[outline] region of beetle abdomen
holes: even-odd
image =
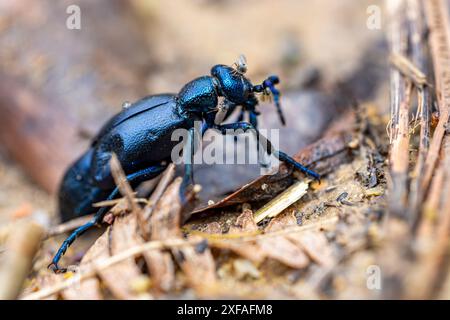
[[[92,178],[90,176],[90,167],[93,153],[93,149],[89,149],[86,153],[79,158],[66,172],[62,180],[58,195],[59,205],[59,210],[62,221],[67,221],[71,219],[95,212],[96,208],[92,207],[92,204],[104,200],[110,194],[111,190],[104,190],[93,184]]]

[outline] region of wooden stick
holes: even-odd
[[[434,133],[424,167],[425,171],[421,185],[423,193],[429,189],[424,208],[428,216],[432,215],[433,217],[424,221],[420,226],[421,236],[427,240],[432,240],[434,244],[431,251],[423,256],[420,262],[422,266],[420,283],[422,287],[411,295],[415,298],[427,299],[436,298],[443,283],[448,275],[448,252],[450,237],[450,138],[448,129],[450,110],[450,21],[449,17],[450,11],[445,1],[436,0],[424,1],[425,11],[430,32],[429,38],[436,85],[436,92],[439,108],[439,121]],[[436,228],[432,229],[435,221]]]
[[[45,238],[49,238],[58,235],[75,229],[85,224],[90,221],[93,217],[95,215],[91,214],[93,215],[89,215],[73,219],[69,221],[50,228],[50,229],[47,233]]]
[[[149,199],[147,204],[143,210],[143,218],[146,222],[149,219],[154,209],[156,204],[159,200],[166,189],[175,176],[175,166],[172,162],[164,172],[161,179],[158,184],[156,188],[151,195]]]
[[[389,203],[390,211],[396,215],[396,216],[405,218],[404,215],[406,210],[408,194],[407,185],[408,180],[409,158],[409,107],[412,88],[411,84],[408,84],[407,87],[404,100],[401,102],[398,116],[398,122],[394,124],[394,129],[397,133],[393,140],[391,147],[390,162],[391,167],[392,185]]]
[[[134,200],[134,193],[126,178],[125,174],[119,161],[116,154],[113,152],[110,162],[111,169],[111,173],[118,188],[119,188],[120,192],[125,198],[131,211],[136,212],[138,209],[138,207]]]
[[[410,185],[409,204],[409,215],[412,231],[415,232],[419,221],[423,206],[423,202],[427,191],[421,188],[424,176],[425,161],[429,150],[430,128],[430,102],[428,88],[420,88],[418,91],[418,104],[421,112],[420,117],[420,134],[419,151],[417,156],[416,163]]]
[[[147,235],[147,230],[145,221],[143,217],[143,213],[141,209],[137,203],[136,204],[134,193],[126,177],[119,160],[118,161],[117,155],[113,152],[110,162],[111,168],[111,172],[115,182],[121,193],[125,198],[127,200],[128,206],[132,213],[136,215],[140,232],[145,238]]]
[[[446,268],[448,264],[447,258],[449,253],[450,233],[450,182],[447,180],[450,179],[450,169],[448,169],[445,178],[447,181],[447,188],[444,188],[447,192],[441,194],[441,206],[438,206],[440,213],[440,218],[438,222],[433,247],[430,254],[426,255],[423,260],[424,270],[421,272],[424,279],[423,286],[419,292],[413,293],[415,298],[424,299],[431,299],[436,298],[442,285],[444,279],[448,276]],[[446,166],[450,167],[450,138],[447,136],[445,140],[447,152],[446,157]]]
[[[309,187],[310,179],[305,181],[298,181],[284,191],[262,207],[254,213],[254,218],[256,223],[259,223],[267,217],[274,217],[279,214],[284,210],[297,201],[306,194]]]
[[[390,153],[390,167],[392,182],[392,186],[389,201],[389,211],[395,215],[400,217],[404,215],[406,211],[407,191],[407,175],[409,164],[409,111],[410,97],[412,88],[411,84],[407,84],[400,73],[396,68],[391,68],[391,116],[390,139],[391,144]],[[389,42],[392,55],[405,55],[406,53],[408,38],[408,33],[405,27],[406,20],[405,11],[405,2],[400,0],[389,1],[390,18],[389,35]]]
[[[398,54],[406,54],[407,36],[404,26],[404,18],[401,14],[403,1],[396,0],[387,2],[389,11],[390,21],[388,32],[388,40],[390,47],[391,53]],[[390,105],[391,119],[389,131],[390,144],[398,134],[396,126],[399,120],[399,112],[401,101],[403,100],[405,88],[405,84],[398,69],[391,68],[390,73],[390,94],[391,92]]]
[[[391,62],[403,75],[407,77],[418,87],[422,87],[429,84],[425,75],[415,64],[406,57],[400,54],[392,53],[390,57]]]
[[[409,215],[412,231],[415,232],[419,221],[425,195],[425,190],[421,189],[421,183],[423,179],[423,175],[425,164],[425,160],[429,149],[430,129],[430,105],[429,88],[424,85],[417,88],[418,109],[420,112],[420,130],[419,151],[417,155],[416,163],[410,185],[409,204]],[[423,40],[426,33],[426,26],[422,3],[417,0],[408,0],[408,7],[407,14],[410,25],[411,33],[410,39],[412,63],[419,69],[423,71],[423,77],[426,79],[428,73],[427,53],[426,42]]]
[[[10,234],[6,245],[5,252],[2,256],[2,264],[0,270],[0,300],[9,299],[16,299],[21,291],[24,282],[32,266],[32,261],[40,246],[45,231],[43,226],[33,221],[24,221],[17,224],[14,232]]]
[[[449,118],[450,113],[450,37],[448,11],[445,1],[441,0],[430,0],[424,2],[424,6],[430,32],[429,39],[429,43],[433,60],[433,64],[436,81],[436,89],[439,108],[439,120],[435,130],[433,136],[427,157],[425,163],[425,172],[421,187],[427,191],[429,186],[439,154]]]

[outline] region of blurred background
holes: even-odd
[[[248,77],[256,84],[272,73],[281,77],[282,104],[289,124],[280,131],[281,148],[292,154],[317,139],[332,120],[355,101],[376,101],[379,108],[387,108],[387,83],[383,15],[380,29],[367,28],[369,5],[381,6],[381,1],[367,0],[286,0],[280,1],[258,0],[239,1],[235,0],[171,0],[167,1],[135,0],[130,1],[108,0],[89,1],[85,0],[56,1],[46,0],[0,0],[0,223],[26,215],[38,208],[55,215],[55,193],[64,170],[88,145],[90,139],[109,117],[118,112],[125,101],[133,102],[146,95],[167,92],[178,92],[185,83],[199,76],[208,74],[214,64],[233,64],[241,53],[246,55],[248,64]],[[203,199],[214,198],[230,191],[248,181],[258,173],[254,170],[202,167],[196,170],[196,181],[204,186]],[[260,107],[262,128],[281,128],[274,107],[264,102]],[[80,8],[80,29],[69,29],[66,24],[74,12],[67,9],[73,4]]]

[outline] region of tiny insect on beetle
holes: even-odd
[[[149,96],[129,105],[107,122],[93,140],[89,148],[65,173],[59,191],[59,208],[63,222],[95,211],[93,203],[116,198],[119,194],[119,190],[115,184],[109,164],[112,154],[116,154],[126,174],[126,178],[133,187],[146,180],[152,179],[161,173],[171,161],[171,151],[178,142],[170,139],[175,129],[186,129],[189,133],[189,140],[194,141],[194,121],[203,121],[202,133],[209,129],[216,129],[224,135],[230,129],[245,131],[251,130],[256,136],[258,145],[264,140],[268,155],[272,154],[280,160],[316,179],[320,179],[318,174],[302,165],[282,151],[275,150],[268,139],[259,134],[257,127],[257,94],[272,95],[281,120],[284,124],[284,119],[279,100],[279,92],[274,86],[280,82],[278,76],[270,76],[260,84],[254,86],[244,75],[247,68],[245,58],[241,57],[235,68],[224,65],[215,65],[211,70],[211,75],[197,78],[186,84],[178,94],[162,94]],[[103,207],[97,211],[92,220],[75,230],[62,244],[49,266],[54,272],[63,271],[58,265],[59,260],[76,238],[92,227],[101,223],[109,208]],[[192,161],[184,163],[185,171],[180,190],[181,199],[184,199],[186,188],[193,183]],[[239,121],[234,123],[221,124],[237,107],[241,107]],[[192,151],[189,156],[193,157],[194,146],[190,145],[188,150]],[[246,112],[249,117],[249,122],[242,121]],[[219,98],[223,99],[222,108],[218,108]]]

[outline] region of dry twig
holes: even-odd
[[[45,232],[45,228],[41,225],[33,221],[20,221],[15,227],[15,232],[11,233],[8,239],[4,255],[2,257],[2,264],[0,270],[0,300],[7,299],[16,299],[22,288],[23,283],[31,269],[33,258],[39,248]]]

